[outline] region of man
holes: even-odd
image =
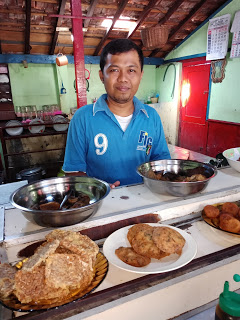
[[[75,113],[70,123],[68,135],[63,169],[67,175],[86,175],[101,179],[111,184],[111,187],[133,184],[142,182],[142,178],[138,174],[135,169],[141,164],[153,160],[166,159],[170,159],[170,155],[165,138],[161,121],[159,115],[152,107],[143,104],[134,96],[136,93],[143,75],[143,54],[141,50],[135,43],[128,39],[118,39],[112,41],[106,45],[102,51],[100,59],[100,67],[99,76],[105,87],[107,93],[101,96],[96,103],[79,108]]]

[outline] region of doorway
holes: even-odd
[[[182,84],[187,83],[190,89],[189,97],[185,101],[181,101],[180,106],[179,140],[179,146],[188,149],[204,154],[206,154],[207,148],[207,144],[208,124],[206,119],[209,91],[209,83],[211,63],[204,60],[200,61],[183,62],[182,69]]]

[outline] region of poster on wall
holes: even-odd
[[[229,31],[230,21],[231,15],[227,14],[222,16],[215,18],[209,20],[209,23],[207,35],[207,51],[206,60],[213,60],[222,59],[226,57],[228,47]]]
[[[231,31],[233,34],[231,50],[230,57],[232,58],[236,58],[240,57],[240,11],[239,11],[235,13],[235,15],[231,29]]]

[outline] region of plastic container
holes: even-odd
[[[229,283],[227,280],[224,285],[224,289],[222,293],[220,294],[219,298],[219,302],[216,308],[215,315],[215,320],[240,320],[240,294],[233,292],[229,291]],[[240,276],[236,274],[232,277],[236,282],[240,282]]]

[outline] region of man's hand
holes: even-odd
[[[120,181],[117,181],[112,184],[110,184],[110,188],[113,189],[116,187],[118,187],[120,185]]]

